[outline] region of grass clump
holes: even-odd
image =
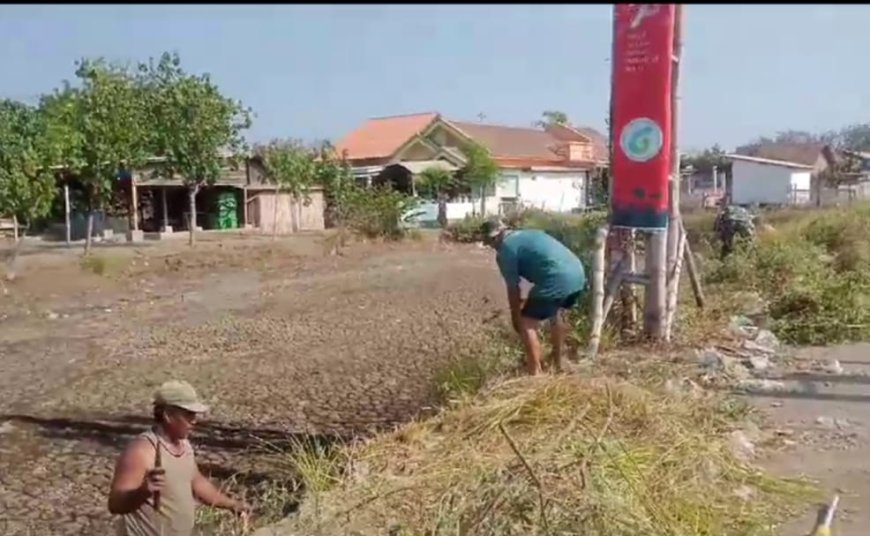
[[[126,269],[129,264],[128,260],[118,256],[91,254],[81,257],[80,266],[83,271],[92,273],[99,276],[105,276],[116,275]]]
[[[348,473],[335,487],[302,504],[299,514],[276,527],[274,534],[437,535],[448,534],[509,535],[716,535],[773,534],[775,525],[812,491],[806,483],[769,477],[739,459],[729,450],[727,437],[735,425],[718,400],[687,397],[620,381],[571,375],[516,379],[504,382],[426,421],[409,424],[395,432],[347,449]],[[752,488],[752,500],[739,496],[738,489]]]
[[[468,215],[461,220],[451,223],[446,230],[446,237],[454,242],[463,243],[469,243],[480,242],[483,238],[480,233],[480,228],[486,218],[479,216]]]

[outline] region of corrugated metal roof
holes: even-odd
[[[725,157],[732,160],[739,160],[753,162],[762,164],[773,165],[798,169],[803,169],[810,170],[814,169],[814,166],[793,162],[748,156],[735,154],[726,154]]]

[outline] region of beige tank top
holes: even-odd
[[[138,436],[150,442],[153,447],[161,449],[161,463],[165,473],[166,483],[160,497],[159,511],[155,510],[153,497],[148,499],[138,510],[122,516],[119,520],[119,536],[192,536],[195,518],[195,501],[191,485],[196,472],[196,466],[193,449],[188,440],[184,441],[182,454],[177,456],[170,451],[167,446],[152,430]]]

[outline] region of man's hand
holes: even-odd
[[[232,504],[229,509],[236,514],[240,516],[246,518],[251,518],[254,514],[254,508],[249,504],[242,501],[233,500]]]
[[[153,495],[154,493],[161,492],[165,486],[165,470],[162,468],[155,468],[146,472],[142,485],[143,492],[146,491],[149,495]]]

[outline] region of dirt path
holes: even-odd
[[[870,420],[870,344],[854,344],[828,348],[808,348],[797,351],[795,365],[779,379],[785,383],[787,391],[751,394],[750,399],[770,416],[773,424],[788,436],[790,446],[783,451],[775,453],[764,462],[770,469],[792,476],[803,474],[819,481],[829,498],[838,492],[841,498],[833,533],[842,536],[864,536],[870,523]],[[791,522],[781,534],[785,536],[805,536],[813,525],[814,511]]]

